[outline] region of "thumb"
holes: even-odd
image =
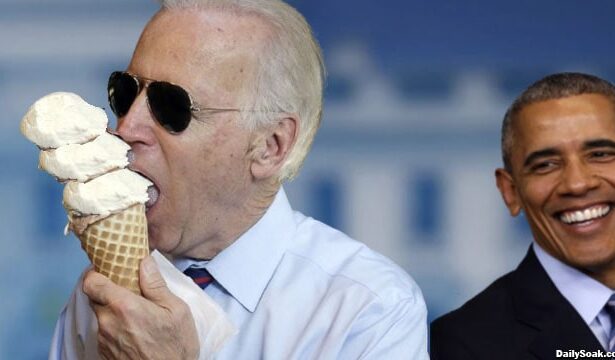
[[[142,293],[145,298],[155,303],[160,304],[165,302],[172,295],[166,284],[164,279],[161,274],[155,261],[151,255],[149,255],[141,261],[139,275],[139,281]]]

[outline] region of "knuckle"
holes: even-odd
[[[192,316],[191,312],[189,307],[185,302],[178,299],[178,300],[173,308],[172,314],[176,320],[181,321],[185,320],[187,318]]]
[[[113,305],[115,312],[119,318],[124,319],[129,319],[133,317],[138,311],[137,307],[134,302],[127,298],[119,298]]]
[[[91,300],[95,300],[97,302],[102,302],[104,298],[103,296],[104,290],[104,283],[101,283],[99,278],[95,272],[89,271],[83,279],[82,290]]]
[[[91,272],[87,272],[83,278],[82,289],[86,294],[90,294],[92,289],[91,290],[92,287]]]
[[[98,327],[101,328],[106,326],[108,322],[108,315],[106,311],[104,311],[104,309],[95,308],[95,313],[97,320],[98,323]]]
[[[166,282],[165,281],[162,277],[158,277],[150,282],[149,284],[149,288],[152,290],[156,291],[157,290],[162,290],[167,288]]]
[[[98,327],[98,336],[99,344],[101,339],[101,338],[105,338],[110,335],[111,331],[112,324],[112,320],[110,316],[106,313],[103,312],[97,315]]]

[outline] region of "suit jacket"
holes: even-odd
[[[434,321],[431,325],[431,340],[430,351],[432,360],[467,359],[477,360],[509,359],[513,360],[532,359],[556,359],[556,350],[597,351],[604,350],[596,337],[578,313],[557,289],[539,262],[534,252],[531,248],[517,269],[498,279],[486,289],[458,309]]]

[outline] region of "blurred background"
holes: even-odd
[[[499,128],[506,106],[530,83],[547,74],[559,71],[584,71],[615,80],[615,28],[613,24],[615,2],[606,0],[586,1],[554,0],[505,2],[488,0],[465,1],[365,0],[290,0],[307,17],[323,47],[329,74],[323,124],[300,177],[285,187],[295,208],[342,230],[395,260],[412,275],[424,291],[430,320],[459,306],[499,276],[516,267],[532,239],[523,218],[510,218],[494,185],[494,169],[500,165]],[[80,93],[88,102],[107,108],[105,89],[109,72],[126,67],[142,26],[158,7],[152,0],[0,0],[0,277],[0,359],[45,359],[55,321],[87,259],[75,238],[62,236],[66,218],[61,203],[62,186],[37,168],[38,150],[19,133],[19,122],[32,102],[53,90]]]

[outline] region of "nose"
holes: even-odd
[[[145,92],[141,92],[137,97],[126,114],[122,117],[117,119],[117,127],[115,133],[121,137],[124,141],[133,147],[136,144],[144,144],[149,145],[155,142],[155,136],[152,128],[153,122],[147,103]]]
[[[561,180],[559,188],[559,193],[562,195],[567,195],[578,196],[583,195],[596,188],[600,185],[600,180],[591,167],[580,160],[574,160],[568,161],[561,175]]]

